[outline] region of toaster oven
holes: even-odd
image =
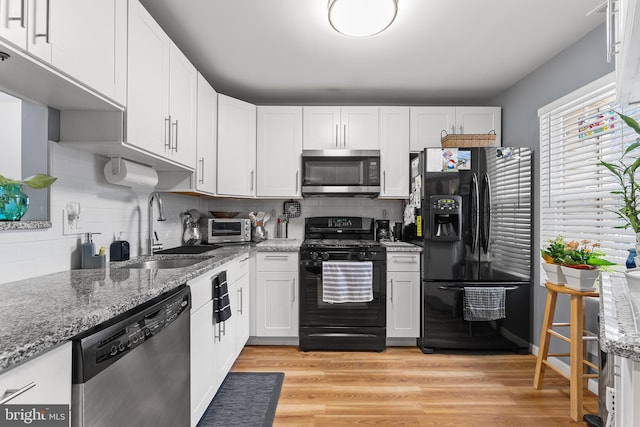
[[[210,244],[225,243],[250,242],[252,228],[250,219],[238,218],[203,218],[201,221],[201,227],[203,234],[203,241]]]

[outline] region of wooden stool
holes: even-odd
[[[533,385],[535,389],[540,390],[543,383],[545,367],[548,366],[570,381],[570,417],[576,421],[581,421],[583,414],[583,398],[584,378],[597,378],[599,374],[585,374],[585,365],[598,371],[598,366],[585,359],[585,341],[597,340],[596,334],[585,332],[584,304],[583,297],[599,297],[598,291],[581,291],[550,283],[545,284],[548,291],[537,360]],[[570,295],[570,323],[553,323],[556,302],[558,293]],[[570,344],[570,353],[548,354],[550,337],[554,336]],[[547,356],[556,357],[570,357],[570,377],[547,361]],[[552,327],[570,327],[570,339],[563,335],[553,330]]]

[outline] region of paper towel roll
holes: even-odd
[[[120,158],[113,158],[104,166],[104,172],[106,180],[112,184],[126,186],[134,188],[147,188],[152,189],[158,184],[158,176],[156,170],[151,167],[139,164]]]

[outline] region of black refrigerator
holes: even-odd
[[[423,251],[422,276],[422,326],[418,345],[424,353],[431,353],[435,350],[514,351],[520,353],[529,353],[531,329],[532,193],[532,151],[528,148],[493,148],[459,148],[427,149],[420,154],[418,170],[420,175],[413,178],[415,214]],[[499,295],[498,307],[491,306],[486,309],[500,309],[498,318],[467,315],[478,302],[478,291],[492,296]],[[496,304],[495,298],[488,304]]]

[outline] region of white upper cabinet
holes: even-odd
[[[138,1],[130,1],[129,16],[128,71],[127,123],[127,142],[154,154],[166,157],[191,168],[195,167],[197,86],[197,73],[195,69]]]
[[[380,107],[379,112],[380,129],[379,133],[381,157],[381,187],[380,198],[409,198],[409,156],[410,134],[409,130],[410,116],[410,107]]]
[[[217,194],[230,196],[251,197],[255,196],[256,168],[256,106],[251,104],[219,93],[218,98],[218,142],[217,175]]]
[[[300,170],[302,146],[302,107],[297,106],[258,106],[257,114],[257,197],[300,197]]]
[[[411,107],[411,138],[410,149],[414,152],[421,151],[425,148],[436,148],[441,147],[441,137],[444,131],[449,134],[485,134],[493,130],[497,133],[496,144],[501,145],[500,137],[501,133],[501,107]]]
[[[197,157],[195,186],[197,191],[215,195],[216,189],[216,171],[217,139],[217,93],[202,76],[198,73],[197,143]]]
[[[640,74],[640,41],[640,1],[636,0],[621,0],[613,3],[618,5],[619,15],[614,17],[617,18],[611,28],[619,34],[610,36],[611,42],[620,41],[620,46],[612,45],[610,49],[614,50],[618,48],[619,52],[616,56],[616,90],[618,102],[623,105],[640,101],[640,80],[638,77]]]
[[[378,107],[323,107],[303,107],[303,113],[304,117],[303,122],[304,133],[303,138],[304,149],[379,149],[378,132]]]
[[[96,91],[123,105],[125,104],[126,80],[127,7],[125,2],[114,0],[68,0],[62,1],[40,0],[7,0],[0,3],[0,37],[46,62]]]

